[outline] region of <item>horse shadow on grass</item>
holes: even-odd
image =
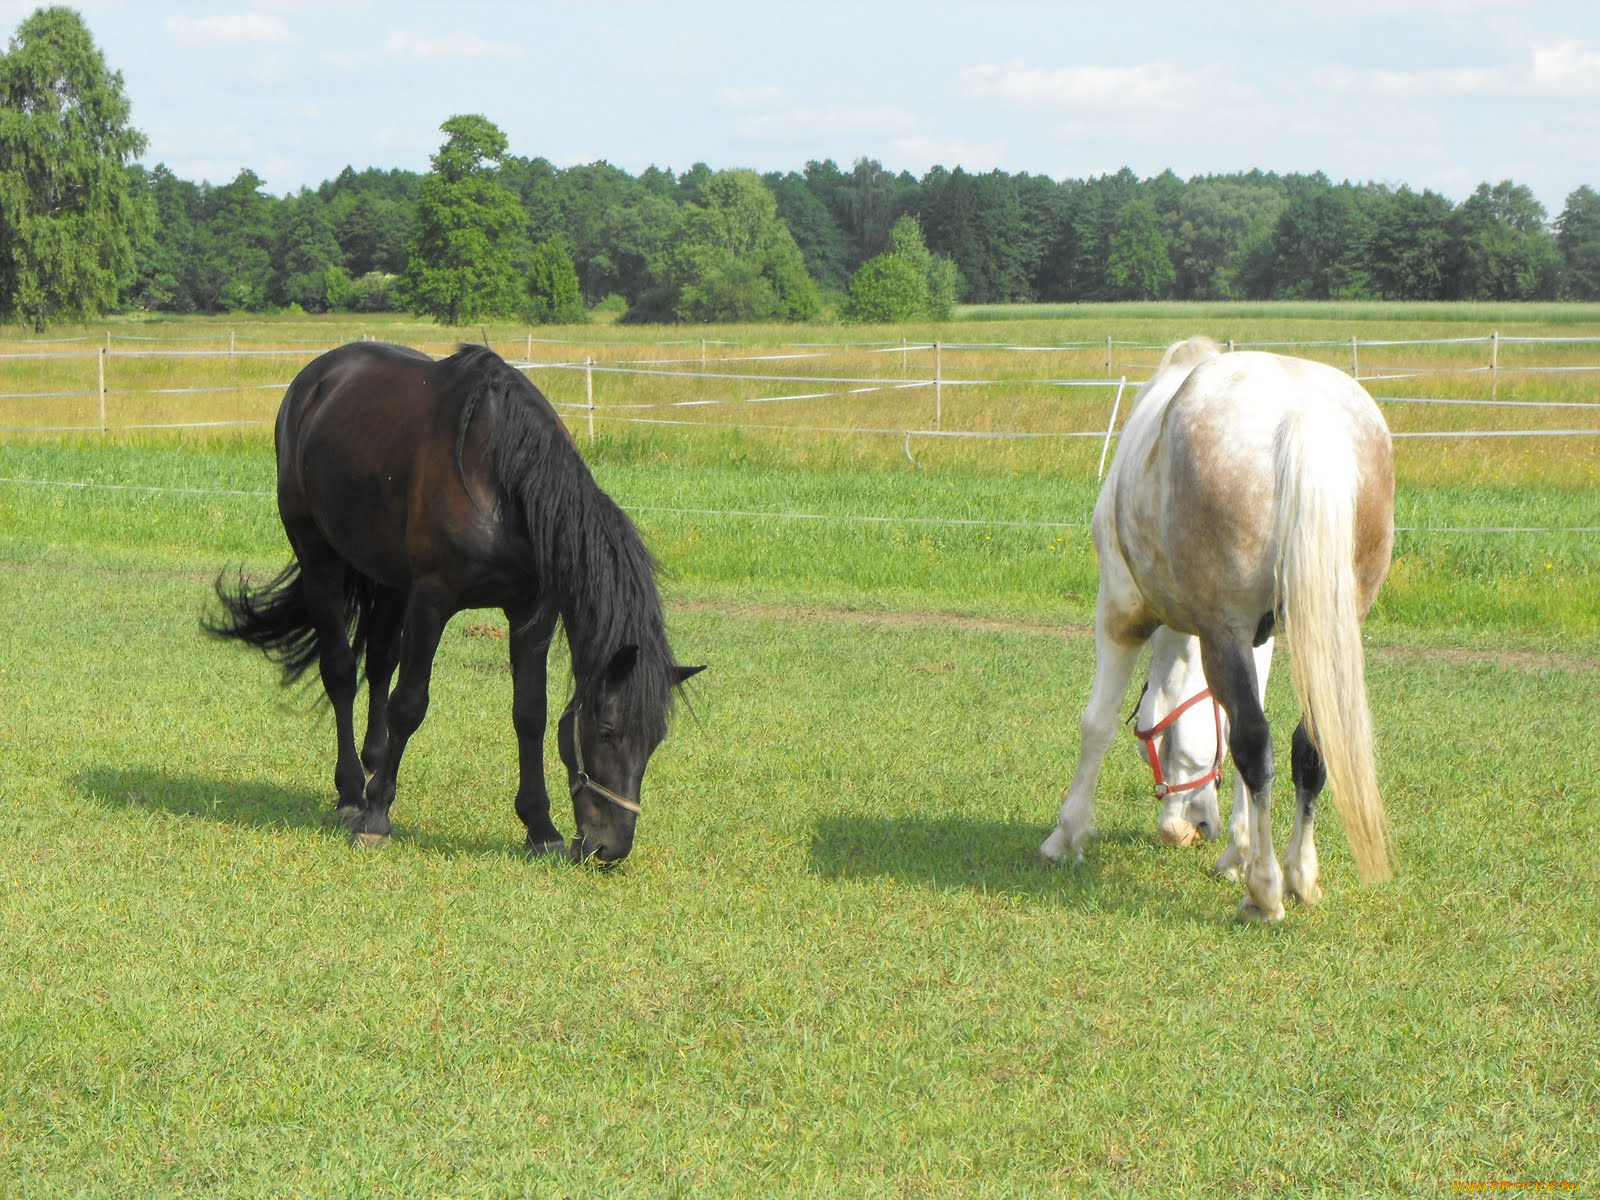
[[[220,780],[211,776],[170,772],[148,767],[126,768],[97,765],[68,779],[69,788],[86,801],[107,808],[163,813],[184,819],[206,821],[250,829],[307,831],[341,844],[349,841],[348,832],[335,815],[329,799],[321,792],[256,780]],[[503,855],[521,849],[509,836],[504,842],[418,829],[408,829],[397,823],[393,843],[440,855]]]
[[[889,818],[844,814],[822,817],[814,826],[809,849],[810,869],[821,877],[838,880],[888,879],[936,891],[964,891],[1021,897],[1081,914],[1143,915],[1213,926],[1227,911],[1200,878],[1218,882],[1207,870],[1219,847],[1192,852],[1161,847],[1153,832],[1116,828],[1094,833],[1081,864],[1046,865],[1037,856],[1044,829],[1032,824],[963,818]],[[1162,870],[1161,856],[1183,856],[1179,870]],[[1182,878],[1192,869],[1196,879]]]

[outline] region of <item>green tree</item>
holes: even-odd
[[[344,270],[343,256],[327,217],[323,200],[314,193],[303,189],[299,195],[281,202],[277,210],[279,228],[273,256],[274,269],[269,286],[269,300],[280,305],[297,304],[307,311],[322,312],[333,306],[334,300],[329,294],[330,269]]]
[[[81,17],[68,8],[40,8],[20,24],[0,62],[0,316],[42,327],[50,318],[87,316],[111,308],[137,275],[134,250],[149,217],[128,167],[146,146],[144,135],[132,127],[121,73],[109,70]]]
[[[1562,293],[1567,298],[1577,300],[1600,300],[1600,192],[1585,184],[1567,196],[1564,209],[1557,220],[1556,244],[1562,261]]]
[[[927,278],[903,255],[885,253],[868,260],[852,277],[844,317],[851,322],[885,324],[918,320],[926,311],[928,303]]]
[[[888,323],[921,319],[946,321],[951,316],[961,285],[960,274],[951,258],[933,254],[926,248],[919,219],[908,215],[897,220],[889,232],[886,251],[863,264],[852,278],[844,314],[847,320],[863,323]]]
[[[1429,190],[1418,194],[1403,186],[1396,193],[1381,189],[1372,190],[1368,207],[1372,217],[1371,256],[1370,272],[1375,294],[1382,299],[1436,300],[1447,298],[1449,285],[1448,268],[1451,240],[1450,229],[1453,207],[1447,198]]]
[[[417,222],[403,279],[405,303],[411,312],[454,326],[488,317],[517,315],[524,305],[523,275],[518,259],[525,256],[525,214],[515,195],[496,180],[493,168],[508,147],[506,137],[494,124],[478,114],[449,117],[439,128],[448,136],[419,187]]]
[[[1312,184],[1293,193],[1272,234],[1273,291],[1276,299],[1359,299],[1372,294],[1369,275],[1371,224],[1354,187],[1347,184],[1331,186],[1324,182]]]
[[[272,271],[273,227],[273,202],[262,190],[265,182],[247,167],[226,186],[202,189],[192,277],[196,307],[204,311],[255,311],[265,308]]]
[[[928,245],[951,258],[965,281],[965,299],[977,303],[1006,302],[1024,299],[1030,290],[1023,258],[1026,246],[1022,208],[1012,179],[998,171],[972,176],[959,167],[948,173],[936,167],[923,181],[921,198]]]
[[[885,249],[889,231],[896,219],[908,209],[919,190],[916,180],[908,174],[893,175],[874,159],[856,160],[850,175],[843,175],[831,161],[807,164],[808,182],[827,206],[844,235],[852,264],[858,265]]]
[[[677,201],[605,162],[596,162],[562,171],[556,188],[558,220],[545,236],[562,236],[573,259],[587,304],[592,305],[613,294],[623,296],[632,312],[652,311],[651,320],[670,320],[672,296],[666,295],[652,271],[678,236],[682,215]]]
[[[1169,225],[1167,239],[1176,274],[1175,289],[1181,299],[1242,299],[1247,295],[1242,274],[1248,246],[1266,241],[1285,203],[1281,192],[1269,185],[1232,179],[1207,178],[1191,182],[1181,195]]]
[[[576,324],[588,322],[588,314],[583,302],[578,276],[571,257],[558,239],[540,243],[534,248],[529,268],[527,318],[535,324]]]
[[[135,247],[136,279],[128,299],[133,306],[149,310],[188,313],[196,310],[192,276],[197,250],[196,214],[199,208],[199,189],[192,183],[177,179],[163,163],[148,172],[136,166],[133,171],[143,198],[153,214],[153,221]]]
[[[799,173],[792,171],[786,174],[771,173],[762,177],[775,198],[779,215],[789,229],[803,255],[808,272],[822,288],[843,292],[848,282],[847,249],[843,235],[832,215]]]
[[[375,191],[356,185],[333,190],[326,198],[326,214],[344,261],[352,275],[357,276],[373,271],[397,273],[406,266],[406,245],[412,234],[415,200],[387,198]]]
[[[671,298],[671,313],[677,320],[699,322],[797,320],[813,319],[820,310],[820,298],[793,237],[779,218],[774,195],[752,170],[731,170],[716,173],[699,184],[700,201],[685,203],[680,238],[661,256],[655,270],[657,281]]]
[[[1459,257],[1456,265],[1455,297],[1462,299],[1499,300],[1528,300],[1553,298],[1559,275],[1559,260],[1554,241],[1545,226],[1546,211],[1529,189],[1506,180],[1494,185],[1482,184],[1456,209],[1455,230]]]
[[[1161,298],[1168,294],[1177,277],[1154,206],[1141,199],[1126,206],[1120,216],[1110,241],[1106,273],[1110,297],[1115,300],[1148,300]]]

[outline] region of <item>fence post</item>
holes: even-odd
[[[235,353],[235,332],[231,329],[229,335],[229,358],[233,357]]]
[[[1353,334],[1350,340],[1351,350],[1351,359],[1352,363],[1351,370],[1353,379],[1359,379],[1359,369],[1358,346],[1357,337]]]
[[[1113,360],[1113,347],[1112,338],[1107,336],[1106,341],[1105,364],[1105,376],[1108,380],[1112,378]]]
[[[1500,336],[1497,330],[1491,334],[1491,359],[1490,364],[1491,386],[1491,401],[1497,400],[1498,369],[1498,351]]]
[[[587,410],[587,420],[588,440],[592,443],[595,435],[594,426],[593,377],[593,357],[585,357],[585,386]]]
[[[1125,375],[1119,382],[1105,437],[1097,471],[1097,480],[1103,479],[1106,459],[1114,432],[1121,399],[1126,383]]]
[[[97,387],[100,430],[103,436],[107,431],[107,397],[105,375],[106,371],[107,349],[101,347],[98,356],[98,378]]]
[[[532,363],[531,342],[532,344],[531,329],[526,336],[525,353],[525,361]]]
[[[937,340],[934,344],[934,378],[935,400],[934,429],[941,428],[942,414],[942,345]]]

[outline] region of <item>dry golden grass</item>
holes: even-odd
[[[1397,455],[1401,480],[1421,484],[1529,483],[1593,486],[1600,450],[1591,437],[1528,436],[1533,430],[1600,430],[1600,322],[1579,306],[1512,309],[1303,306],[1088,309],[1075,318],[1023,317],[901,329],[779,326],[630,328],[600,325],[540,330],[504,326],[451,330],[403,317],[193,318],[119,322],[31,339],[0,329],[0,437],[28,429],[98,431],[103,423],[122,435],[184,428],[183,437],[268,429],[285,386],[302,364],[322,350],[354,338],[390,339],[443,355],[461,340],[487,340],[508,358],[521,362],[581,436],[593,429],[659,442],[664,452],[733,430],[767,442],[776,458],[814,465],[915,462],[1002,474],[1046,472],[1096,463],[1122,385],[1117,425],[1169,341],[1199,331],[1240,347],[1271,348],[1358,370],[1399,437]],[[1513,436],[1438,437],[1489,431]]]

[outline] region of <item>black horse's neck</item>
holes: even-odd
[[[674,659],[667,640],[664,617],[655,578],[656,564],[628,517],[591,479],[592,494],[583,508],[593,508],[581,522],[560,522],[548,532],[555,545],[558,570],[547,576],[568,641],[578,695],[583,696],[607,670],[619,650],[632,646],[636,652],[628,688],[637,700],[636,717],[649,720],[652,709],[663,724],[674,684]]]
[[[677,676],[655,580],[656,564],[627,515],[597,484],[552,406],[530,381],[485,347],[470,347],[453,357],[470,382],[462,410],[458,452],[474,415],[491,423],[488,442],[493,469],[511,517],[526,529],[535,572],[562,621],[572,656],[574,677],[580,698],[600,680],[620,649],[635,647],[634,663],[621,690],[633,721],[640,727],[664,733]]]

